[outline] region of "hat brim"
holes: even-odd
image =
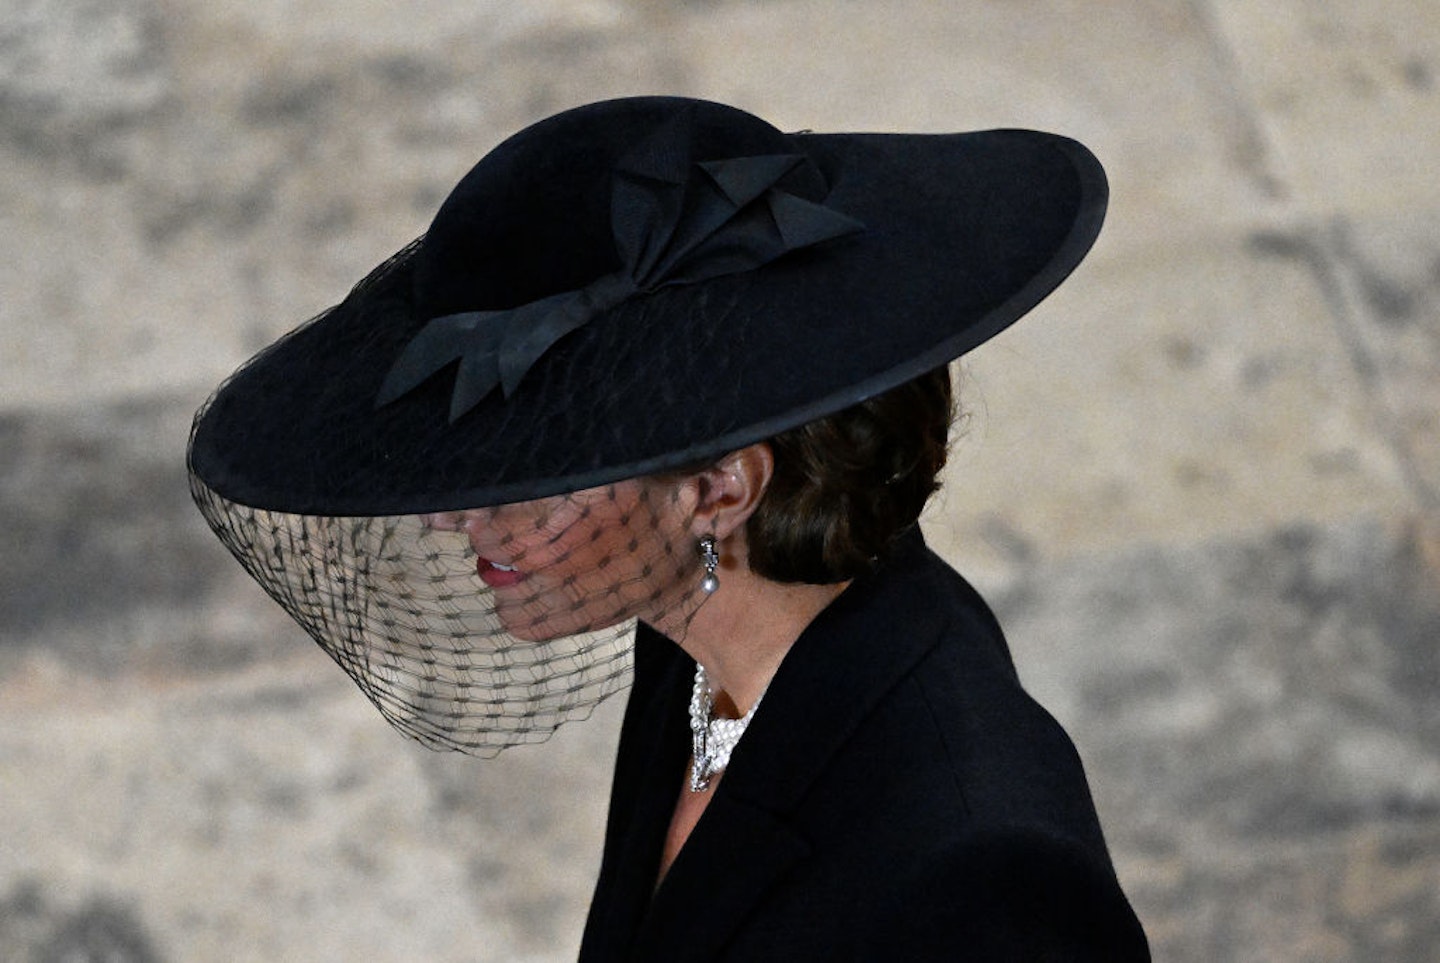
[[[416,304],[414,279],[419,241],[385,264],[342,303],[268,348],[225,382],[197,416],[189,453],[192,474],[215,493],[238,504],[298,514],[372,516],[453,510],[539,498],[694,464],[838,411],[946,364],[1004,330],[1049,294],[1080,263],[1099,233],[1108,197],[1104,169],[1085,147],[1064,137],[1020,129],[953,134],[796,134],[789,140],[813,160],[830,185],[824,204],[863,223],[863,232],[781,258],[754,271],[643,295],[603,314],[555,344],[508,398],[496,391],[452,423],[448,418],[448,373],[379,409],[374,402],[390,364],[431,315]]]

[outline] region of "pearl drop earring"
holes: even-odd
[[[714,534],[705,534],[700,537],[698,543],[698,550],[701,557],[705,572],[700,585],[702,591],[708,595],[714,593],[719,587],[719,580],[716,572],[719,562],[719,558],[716,547],[716,540]]]

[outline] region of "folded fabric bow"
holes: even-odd
[[[687,125],[671,122],[617,163],[612,190],[611,215],[613,239],[624,266],[577,290],[560,293],[509,309],[450,314],[431,319],[405,348],[388,373],[375,402],[378,408],[408,393],[450,363],[459,360],[448,416],[452,424],[498,386],[508,398],[536,361],[562,337],[633,296],[668,286],[694,283],[758,268],[785,254],[860,231],[864,226],[849,216],[780,189],[777,185],[808,158],[798,154],[773,154],[691,163]]]

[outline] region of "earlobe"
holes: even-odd
[[[755,510],[768,487],[774,468],[774,455],[768,443],[760,442],[730,453],[696,476],[698,496],[692,527],[696,535],[711,534],[722,540],[741,527]]]

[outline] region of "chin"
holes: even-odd
[[[510,617],[503,606],[496,609],[496,614],[502,626],[509,635],[523,642],[542,643],[561,638],[610,629],[626,620],[625,616],[592,622],[586,622],[572,617],[551,619],[537,623],[531,613],[519,612]]]

